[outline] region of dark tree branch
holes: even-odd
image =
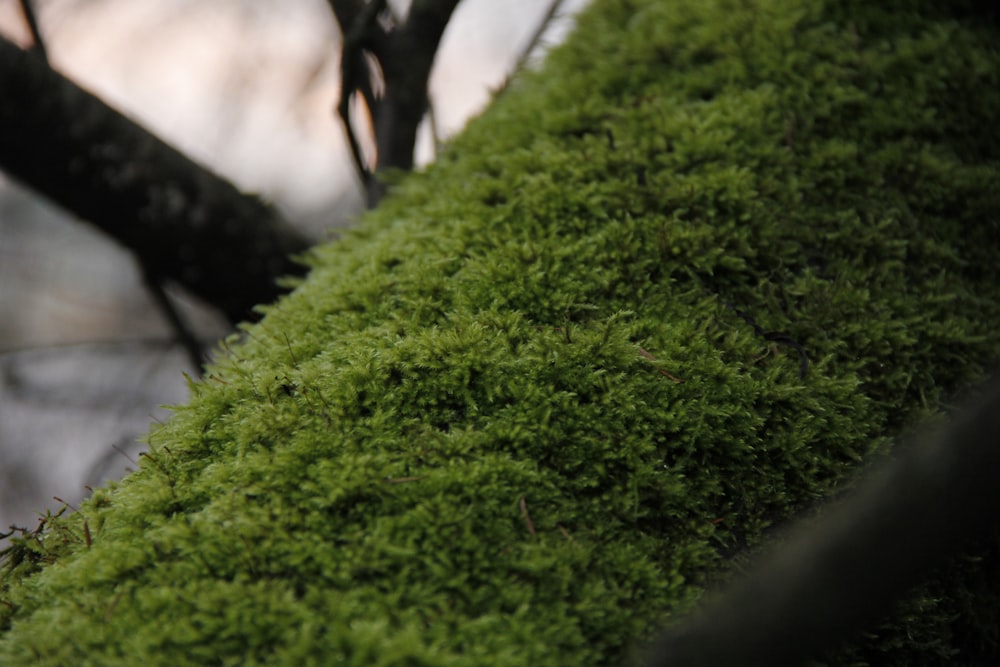
[[[459,0],[414,0],[404,24],[399,29],[388,29],[377,20],[385,10],[385,0],[328,0],[343,32],[342,83],[338,112],[344,122],[355,163],[366,189],[369,206],[375,206],[384,193],[384,185],[374,178],[364,162],[356,132],[349,119],[350,97],[356,93],[363,96],[371,114],[377,153],[377,172],[392,169],[411,170],[413,165],[417,129],[428,108],[428,80],[441,37]],[[373,57],[380,67],[385,90],[384,97],[378,100],[371,90],[372,73],[367,56]]]
[[[41,57],[0,38],[0,169],[98,228],[133,252],[147,274],[176,282],[221,311],[233,323],[252,317],[252,306],[273,301],[281,292],[275,281],[281,275],[303,275],[307,269],[289,258],[308,249],[310,240],[289,225],[275,209],[255,197],[242,194],[233,185],[193,161],[47,66]]]
[[[36,51],[43,60],[47,62],[48,58],[44,41],[41,35],[33,0],[20,0],[20,7],[27,23],[33,40],[33,44],[32,49]]]
[[[863,482],[854,494],[828,512],[816,525],[798,531],[782,548],[747,573],[736,586],[687,623],[672,630],[657,643],[646,667],[792,667],[841,641],[890,612],[893,604],[933,568],[978,542],[995,539],[1000,528],[1000,481],[1000,376],[992,381],[975,408],[959,416],[942,436],[910,444],[893,464]]]
[[[459,0],[414,0],[405,24],[393,36],[386,53],[379,54],[386,84],[386,94],[375,123],[380,169],[412,169],[417,129],[428,107],[428,81],[437,50],[446,27]]]
[[[363,156],[357,130],[352,123],[350,115],[350,103],[356,93],[362,96],[370,114],[377,114],[377,101],[371,84],[373,75],[370,68],[369,57],[377,58],[376,52],[379,47],[379,36],[383,33],[377,19],[380,12],[384,11],[386,5],[385,0],[377,0],[368,3],[358,0],[329,0],[341,29],[343,37],[341,65],[341,91],[337,110],[343,124],[357,172],[366,191],[373,176]]]
[[[353,18],[359,14],[366,4],[365,0],[328,0],[335,17],[344,35],[353,22]]]

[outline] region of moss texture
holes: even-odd
[[[852,3],[817,0],[598,0],[540,73],[519,78],[426,173],[404,178],[387,201],[341,240],[317,249],[311,276],[229,347],[169,423],[153,430],[139,471],[23,538],[7,554],[0,592],[0,663],[43,665],[141,664],[578,665],[616,665],[670,616],[688,608],[734,557],[761,544],[763,530],[825,497],[909,424],[982,375],[1000,355],[1000,129],[1000,64],[995,27],[939,2]],[[990,638],[988,567],[965,563],[952,566],[881,628],[834,660],[847,664],[958,664]]]

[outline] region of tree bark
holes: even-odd
[[[1000,526],[996,513],[981,511],[1000,503],[996,473],[1000,465],[1000,378],[992,379],[981,398],[941,436],[911,443],[899,460],[870,476],[848,499],[832,507],[819,524],[803,526],[780,549],[744,575],[739,583],[693,618],[662,636],[645,667],[740,665],[746,667],[794,667],[891,612],[894,604],[939,564],[971,547],[987,544]]]
[[[48,66],[39,54],[23,50],[0,37],[0,169],[83,220],[94,225],[133,252],[147,274],[178,283],[221,311],[233,323],[253,317],[252,306],[272,301],[281,293],[275,278],[284,275],[303,275],[307,269],[289,257],[307,250],[311,242],[287,222],[275,208],[255,196],[241,193],[234,185],[195,162]]]
[[[363,96],[371,114],[377,154],[376,172],[396,169],[408,171],[413,167],[417,130],[428,108],[428,82],[438,46],[452,14],[460,0],[415,0],[404,23],[398,28],[389,31],[379,24],[376,14],[380,9],[380,5],[348,0],[330,0],[330,4],[344,36],[342,68],[342,87],[338,110],[345,126],[354,157],[365,187],[369,207],[374,208],[385,192],[385,184],[371,174],[361,158],[355,131],[349,120],[349,103],[351,95],[357,93]],[[374,95],[368,82],[369,75],[363,54],[365,50],[378,60],[385,91],[381,98]]]

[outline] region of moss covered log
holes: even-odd
[[[0,576],[0,663],[7,665],[617,665],[766,540],[766,529],[828,497],[916,420],[933,413],[1000,359],[1000,62],[996,26],[977,17],[975,3],[820,0],[598,0],[540,72],[520,77],[425,173],[410,175],[345,238],[317,250],[311,275],[229,346],[169,422],[152,430],[139,471],[14,542]],[[945,665],[996,649],[996,590],[987,585],[996,560],[954,563],[862,641],[828,658],[830,664]]]

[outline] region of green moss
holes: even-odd
[[[444,153],[437,166],[403,180],[389,199],[341,241],[318,249],[312,275],[226,351],[170,422],[154,430],[140,470],[14,546],[0,585],[0,662],[7,664],[102,664],[615,665],[673,613],[684,612],[735,556],[759,545],[766,528],[826,497],[908,424],[975,380],[1000,356],[1000,198],[998,194],[1000,59],[990,27],[951,18],[935,2],[861,3],[788,0],[606,0],[582,15],[575,37],[552,54],[543,72],[522,77]],[[962,562],[841,660],[903,665],[949,664],[955,651],[991,641],[989,567]],[[787,336],[767,341],[753,326]]]

